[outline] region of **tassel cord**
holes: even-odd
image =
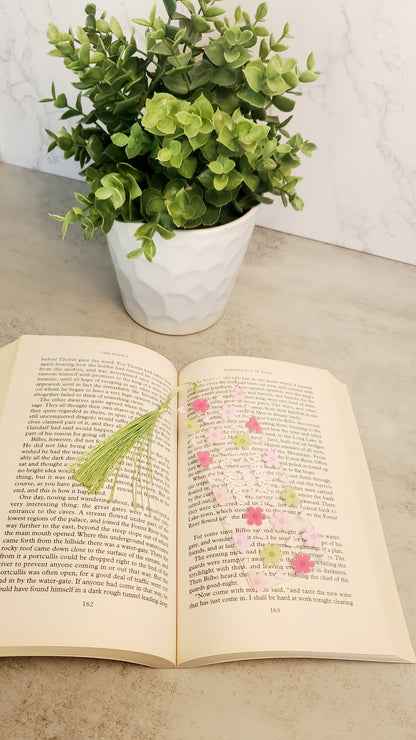
[[[75,479],[82,483],[92,493],[98,493],[111,475],[116,467],[120,465],[125,457],[136,443],[139,438],[151,431],[159,415],[159,409],[130,422],[126,426],[119,430],[87,452],[76,459],[68,471],[73,473]]]
[[[154,410],[146,413],[130,422],[94,447],[81,455],[70,465],[69,471],[79,483],[85,486],[90,493],[97,494],[113,474],[114,476],[109,501],[113,502],[116,485],[123,460],[131,451],[133,464],[132,485],[132,503],[136,511],[139,496],[142,509],[144,508],[144,487],[146,491],[147,505],[150,513],[151,508],[149,490],[154,490],[154,484],[152,462],[152,447],[153,435],[156,424],[161,415],[167,411],[173,398],[187,386],[192,386],[195,392],[199,392],[196,382],[187,382],[171,390],[166,399]],[[143,483],[143,471],[146,475]]]

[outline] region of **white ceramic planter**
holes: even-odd
[[[167,241],[155,234],[156,256],[150,264],[143,255],[136,259],[127,259],[126,255],[138,247],[138,242],[133,236],[139,224],[115,222],[107,237],[108,243],[125,309],[135,321],[146,328],[165,334],[179,335],[197,332],[207,328],[219,319],[223,312],[243,259],[255,224],[257,207],[234,221],[217,227],[176,231],[173,239]]]

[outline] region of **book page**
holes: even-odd
[[[28,336],[18,340],[16,358],[0,424],[2,495],[0,503],[0,607],[2,615],[1,654],[73,654],[123,658],[156,665],[176,662],[176,406],[174,398],[171,410],[160,417],[155,430],[152,449],[154,486],[144,487],[134,510],[132,495],[132,463],[128,457],[120,469],[113,499],[110,503],[111,480],[98,495],[91,494],[68,473],[68,466],[80,455],[135,418],[159,406],[177,383],[176,369],[167,360],[151,350],[115,340],[102,339]]]
[[[199,394],[190,394],[187,415],[181,415],[179,439],[178,554],[178,663],[187,665],[248,657],[291,656],[350,657],[380,660],[414,660],[390,568],[371,483],[345,386],[324,370],[265,360],[235,357],[210,359],[191,364],[180,376],[180,381],[197,381]]]

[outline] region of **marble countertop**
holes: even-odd
[[[416,267],[257,227],[224,316],[211,328],[199,334],[177,337],[154,334],[137,325],[123,309],[104,236],[85,243],[76,227],[62,241],[59,224],[48,218],[48,212],[63,213],[73,204],[72,192],[83,187],[76,181],[1,164],[0,169],[1,214],[0,225],[0,347],[26,333],[114,337],[145,345],[167,356],[179,369],[194,359],[217,354],[262,356],[326,368],[348,385],[368,461],[396,581],[412,640],[416,645],[416,524],[414,459],[416,406],[415,379]],[[196,740],[263,737],[270,739],[416,738],[416,665],[407,665],[296,659],[242,662],[185,670],[155,670],[119,662],[63,658],[1,658],[0,663],[0,736],[16,740],[50,739]]]

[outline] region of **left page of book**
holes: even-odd
[[[68,466],[80,455],[138,416],[159,406],[177,383],[176,369],[166,358],[144,347],[116,340],[81,337],[51,337],[25,336],[0,351],[0,374],[4,381],[0,425],[0,454],[2,477],[2,493],[0,503],[0,607],[2,615],[0,646],[1,655],[75,655],[123,659],[157,667],[176,663],[176,404],[174,398],[169,411],[161,415],[156,427],[152,447],[153,487],[145,488],[135,510],[132,504],[132,462],[128,457],[119,471],[113,502],[109,502],[111,482],[97,495],[91,494],[68,473]]]

